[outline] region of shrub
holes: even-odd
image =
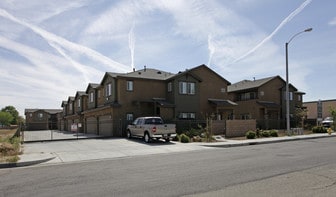
[[[262,131],[261,135],[263,136],[261,137],[269,137],[270,136],[270,132],[268,131]]]
[[[204,129],[199,128],[199,129],[192,128],[185,133],[189,138],[193,138],[195,136],[200,136],[202,134],[203,130]]]
[[[248,131],[246,134],[246,138],[249,139],[255,139],[256,137],[256,133],[253,131]]]
[[[321,126],[316,126],[312,128],[312,132],[315,133],[327,133],[327,129],[325,127]]]
[[[260,135],[261,131],[262,130],[257,129],[256,133],[256,137],[259,138],[261,137],[261,133]]]
[[[274,137],[278,137],[278,131],[276,130],[272,130],[269,132],[270,136]]]
[[[186,135],[185,134],[181,134],[180,137],[180,141],[183,143],[189,143],[190,142],[190,138]]]

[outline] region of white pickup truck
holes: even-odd
[[[153,139],[163,139],[167,142],[169,142],[172,138],[176,136],[176,125],[174,124],[164,124],[164,123],[161,117],[139,117],[131,124],[127,126],[127,136],[128,138],[132,138],[133,136],[138,137],[143,137],[144,141],[148,143]]]

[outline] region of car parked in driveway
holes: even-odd
[[[164,123],[161,117],[139,117],[131,124],[127,126],[127,136],[128,138],[137,137],[142,137],[146,143],[148,143],[153,139],[163,139],[167,142],[169,142],[172,138],[176,136],[176,125],[174,124],[164,124]]]

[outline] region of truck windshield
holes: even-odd
[[[159,124],[163,124],[162,120],[159,118],[149,118],[151,119],[146,119],[145,122],[145,124],[154,124],[158,125]]]

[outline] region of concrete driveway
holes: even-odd
[[[196,144],[192,143],[185,144],[177,142],[172,142],[166,143],[162,141],[157,141],[147,144],[140,139],[131,139],[131,140],[122,138],[116,139],[89,139],[65,141],[37,142],[39,143],[27,143],[23,145],[24,153],[20,158],[20,162],[39,160],[50,160],[44,164],[62,163],[83,161],[92,160],[110,159],[117,158],[135,156],[141,156],[155,154],[159,154],[181,152],[202,150],[207,149],[211,149],[211,147],[200,146]]]

